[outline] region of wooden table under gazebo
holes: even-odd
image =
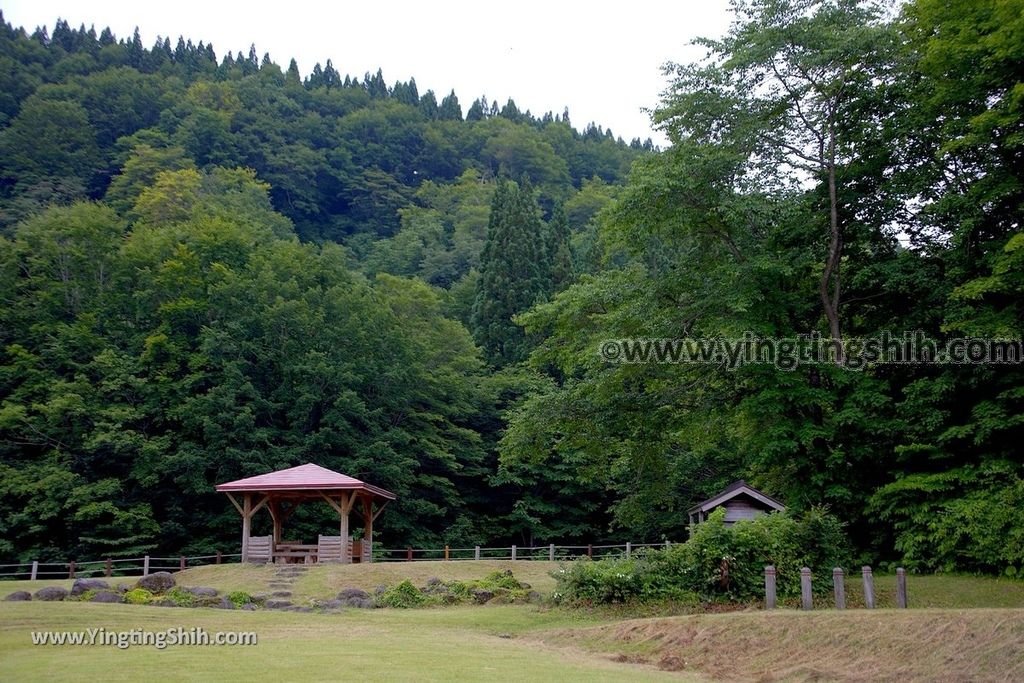
[[[350,563],[354,561],[370,562],[372,555],[373,523],[387,504],[396,497],[393,493],[312,463],[217,485],[216,490],[226,494],[242,517],[242,561],[263,563],[326,562]],[[316,545],[282,540],[282,525],[301,502],[325,500],[340,516],[339,536],[319,536]],[[267,509],[273,521],[273,535],[254,537],[250,534],[252,517],[263,508]],[[363,539],[354,541],[349,536],[349,516],[358,501],[364,524]]]

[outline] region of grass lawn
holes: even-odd
[[[571,613],[520,606],[471,607],[419,610],[349,610],[340,614],[311,614],[185,609],[79,603],[0,603],[0,681],[135,681],[143,678],[206,681],[302,680],[319,681],[346,679],[381,681],[680,681],[678,675],[625,663],[574,648],[523,638],[522,634],[543,628],[569,628],[580,619]],[[30,630],[80,630],[99,627],[112,631],[201,627],[211,631],[256,631],[260,644],[249,647],[171,647],[161,650],[141,645],[124,650],[97,646],[32,646]]]
[[[490,572],[511,569],[518,580],[530,583],[533,588],[544,594],[550,593],[556,584],[549,573],[558,567],[558,563],[543,561],[516,561],[483,560],[479,561],[459,561],[389,562],[342,565],[311,565],[290,589],[295,601],[332,598],[343,588],[360,588],[371,592],[379,585],[394,585],[406,579],[422,587],[430,577],[436,577],[445,580],[464,580],[481,579]],[[177,574],[178,583],[190,586],[209,586],[225,591],[242,590],[252,593],[273,591],[267,584],[274,578],[276,565],[228,565],[197,567]]]
[[[671,616],[670,608],[572,610],[521,605],[456,607],[411,610],[381,609],[308,614],[267,610],[254,612],[77,603],[0,602],[0,681],[169,678],[177,680],[332,680],[349,676],[372,681],[420,681],[867,680],[1024,680],[1024,582],[979,577],[910,575],[908,581],[911,610],[884,609],[895,603],[895,577],[876,576],[879,610],[830,611],[828,598],[816,599],[816,611],[747,609],[739,612]],[[516,577],[546,594],[554,587],[549,572],[558,565],[539,561],[437,562],[311,566],[291,587],[294,603],[326,598],[349,586],[367,589],[408,579],[421,586],[433,575],[442,579],[477,579],[494,570],[512,569]],[[101,627],[109,631],[203,627],[207,631],[255,631],[260,643],[252,647],[173,647],[163,650],[141,645],[123,651],[110,646],[32,646],[29,632],[43,630],[82,630]],[[179,584],[255,593],[268,591],[275,567],[232,564],[191,569],[177,575]],[[0,582],[0,595],[50,585],[70,586],[71,581]],[[858,574],[847,581],[847,602],[852,608],[863,604]],[[634,618],[641,613],[659,614],[652,618]]]

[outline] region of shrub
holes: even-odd
[[[248,593],[243,591],[234,591],[228,594],[227,599],[234,605],[236,609],[241,607],[243,605],[248,604],[253,602],[252,596]]]
[[[394,586],[389,588],[377,598],[379,604],[387,607],[400,608],[409,608],[422,606],[428,601],[428,597],[422,594],[409,580],[405,580]]]
[[[154,596],[151,592],[143,588],[136,588],[126,592],[124,596],[124,601],[129,604],[135,604],[137,605],[150,603]]]
[[[808,565],[822,577],[831,575],[831,568],[844,565],[848,558],[848,544],[840,522],[822,510],[813,509],[798,519],[786,513],[774,513],[731,525],[725,525],[724,509],[712,513],[706,521],[693,527],[689,541],[664,550],[642,550],[631,559],[577,560],[553,573],[557,583],[554,600],[573,603],[609,603],[663,601],[727,600],[740,601],[756,600],[763,596],[763,570],[766,565],[775,565],[777,573],[777,590],[780,597],[799,595],[800,568]],[[830,583],[819,579],[814,587],[823,592],[829,589]]]
[[[187,607],[194,606],[196,602],[196,596],[190,592],[176,586],[171,589],[163,596],[179,607]]]

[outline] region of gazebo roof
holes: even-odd
[[[373,495],[392,500],[396,498],[395,494],[344,474],[339,473],[311,463],[217,485],[216,490],[220,492],[257,492],[310,491],[338,490],[365,491]]]

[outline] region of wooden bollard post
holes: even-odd
[[[555,557],[555,546],[553,543],[549,544],[549,561],[554,561]]]
[[[801,570],[801,605],[803,610],[811,610],[813,607],[812,584],[811,569],[804,566]]]
[[[631,548],[631,542],[626,542],[625,551],[625,557],[628,559],[631,555],[632,546]]]
[[[835,603],[835,609],[842,610],[846,608],[845,592],[844,573],[842,568],[838,567],[833,569],[833,576]]]
[[[664,546],[666,550],[670,548],[671,546],[671,541],[667,540],[664,542]]]
[[[479,561],[481,557],[481,553],[480,546],[476,545],[474,549],[474,560],[475,560]]]
[[[450,549],[448,545],[445,545],[444,550],[444,559],[445,561],[449,561],[450,557]]]
[[[517,559],[517,546],[512,544],[511,549],[511,560],[514,560],[513,561]]]
[[[74,580],[75,576],[75,563],[76,562],[72,561],[69,564],[69,578]]]
[[[150,557],[149,555],[145,555],[143,559],[143,576],[149,576]]]
[[[105,563],[105,569],[104,567],[105,576],[109,578],[112,574],[112,561],[109,557]]]
[[[592,558],[593,556],[593,546],[592,544],[588,544],[587,553],[588,558]]]
[[[223,564],[222,563],[223,556],[221,551],[217,549],[216,554],[216,559],[215,561],[217,565]]]
[[[406,560],[406,561],[410,562],[413,561],[413,550],[411,547],[407,547]]]
[[[906,577],[904,568],[896,568],[896,586],[897,608],[907,608],[907,600]]]
[[[865,604],[866,608],[871,609],[875,608],[875,600],[873,578],[872,570],[870,566],[862,566],[862,576]]]
[[[180,571],[184,571],[186,567],[186,557],[184,556],[180,556]]]
[[[32,564],[30,579],[34,581],[37,580],[38,572],[38,565],[39,565],[38,561],[33,561]]]
[[[774,566],[770,565],[764,567],[765,587],[765,609],[776,609],[776,602],[777,598],[776,591],[776,570]]]

